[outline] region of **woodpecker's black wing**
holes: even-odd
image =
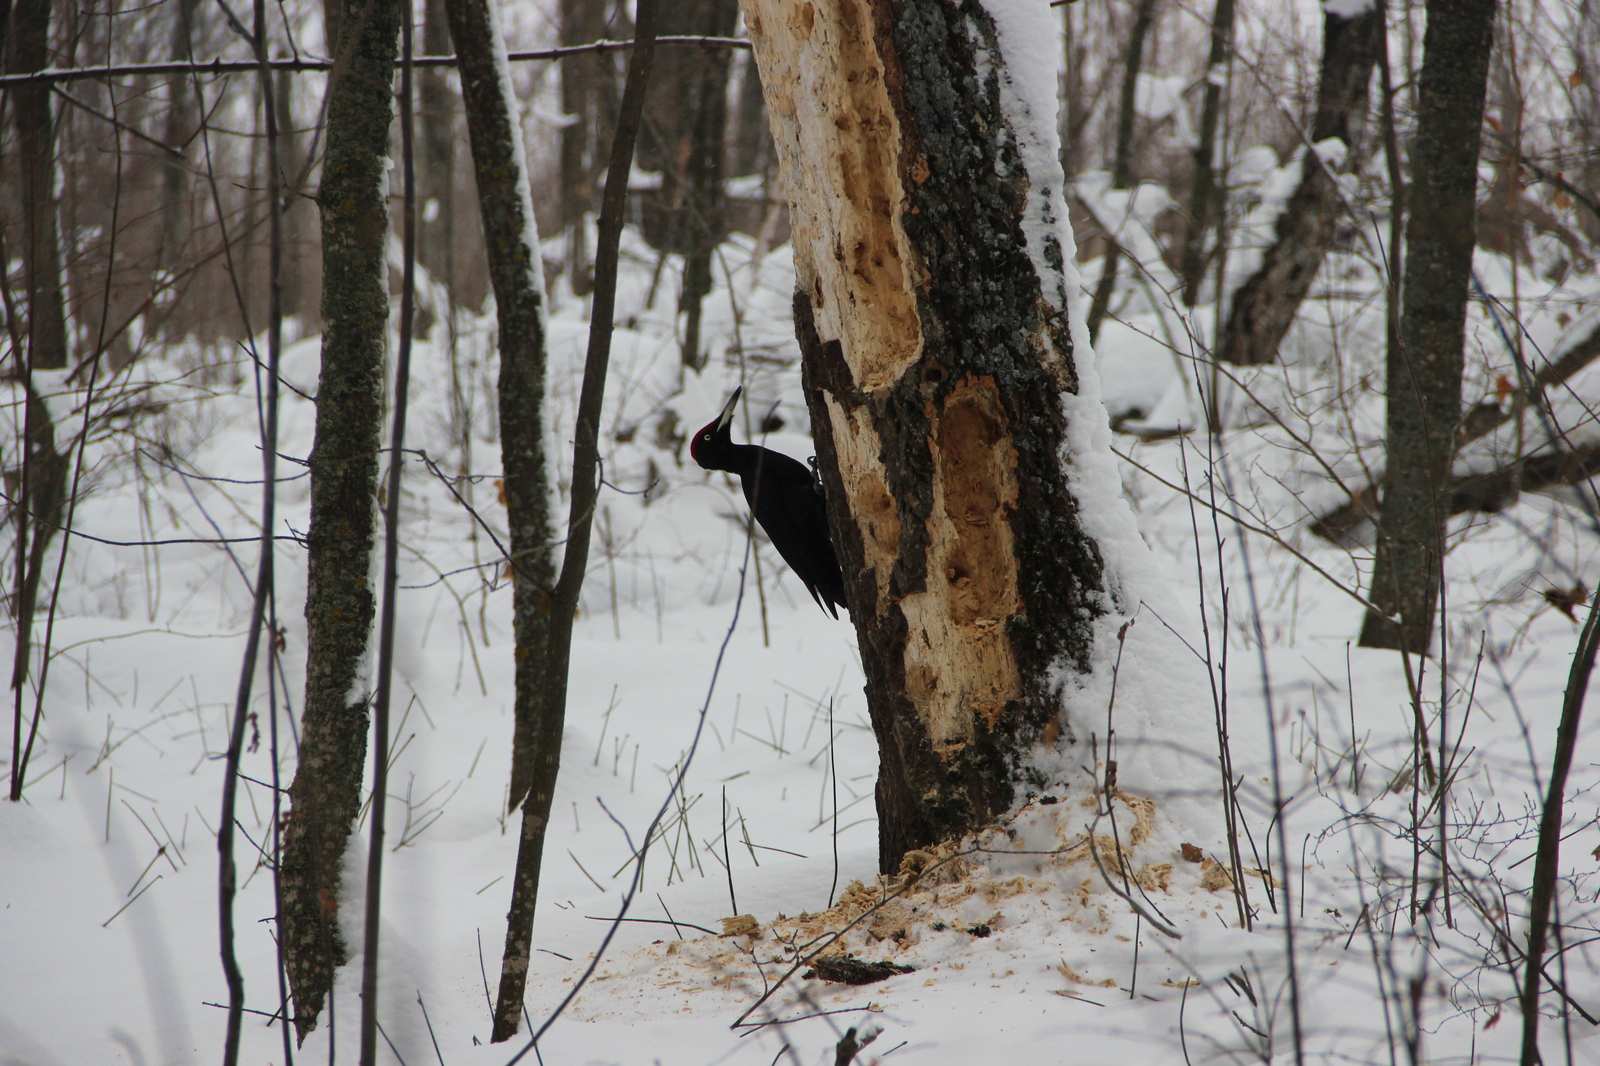
[[[831,540],[823,498],[809,469],[789,456],[762,447],[756,471],[741,478],[743,491],[759,524],[777,551],[819,604],[837,618],[837,607],[847,607],[841,572]]]

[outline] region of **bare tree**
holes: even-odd
[[[1377,609],[1367,612],[1360,644],[1425,654],[1430,644],[1434,609],[1439,595],[1449,502],[1447,496],[1460,419],[1466,306],[1475,239],[1474,214],[1478,158],[1496,6],[1494,0],[1429,0],[1412,162],[1399,343],[1387,356],[1386,472],[1377,522],[1378,534],[1370,600]]]
[[[700,340],[701,304],[711,289],[713,251],[729,232],[722,180],[727,93],[731,60],[727,48],[700,49],[679,47],[666,51],[658,61],[654,90],[647,102],[638,155],[640,169],[660,173],[660,187],[643,198],[642,232],[654,247],[685,257],[678,311],[684,318],[682,363],[698,370],[705,363]],[[730,36],[735,28],[738,12],[737,0],[680,0],[663,10],[662,35]]]
[[[566,266],[575,293],[586,296],[592,288],[592,273],[585,227],[579,223],[594,209],[593,184],[604,166],[604,154],[612,140],[619,95],[619,76],[612,56],[596,54],[575,57],[560,64],[562,108],[571,119],[561,130],[560,157],[560,225],[571,230],[571,249]],[[560,0],[561,42],[565,47],[583,44],[611,35],[620,38],[627,37],[626,5],[617,5],[612,18],[606,14],[613,0]]]
[[[1222,113],[1223,93],[1234,18],[1234,0],[1215,0],[1210,31],[1210,43],[1198,140],[1194,153],[1194,168],[1187,220],[1182,243],[1180,272],[1184,303],[1191,308],[1198,303],[1201,284],[1208,264],[1206,245],[1207,236],[1221,218],[1227,196],[1217,181],[1217,139]]]
[[[555,577],[550,534],[542,416],[546,364],[542,272],[525,155],[510,85],[503,82],[495,55],[505,47],[491,0],[444,0],[456,49],[499,324],[499,401],[503,480],[509,522],[515,667],[514,732],[509,808],[524,807],[492,1041],[503,1041],[517,1032],[529,957],[543,846],[561,744],[563,707],[548,700],[547,651]]]
[[[22,704],[30,669],[32,623],[48,549],[60,525],[65,503],[69,462],[56,446],[55,429],[37,372],[64,369],[68,362],[68,337],[63,292],[55,164],[55,121],[48,84],[30,83],[12,89],[12,109],[17,133],[19,185],[24,210],[22,259],[26,278],[26,355],[20,374],[25,391],[23,455],[17,472],[19,485],[11,516],[16,524],[16,590],[12,606],[18,625],[11,685],[14,697],[11,800],[20,800],[23,781]],[[21,0],[13,7],[5,39],[5,69],[9,74],[44,70],[50,63],[50,0]]]
[[[1261,266],[1235,293],[1216,357],[1233,364],[1254,365],[1272,362],[1320,268],[1346,209],[1336,175],[1352,168],[1359,157],[1366,118],[1369,85],[1384,29],[1383,9],[1373,6],[1348,16],[1329,8],[1324,15],[1323,52],[1316,110],[1302,154],[1302,178],[1278,219],[1274,242],[1266,249]],[[1325,157],[1326,146],[1336,139],[1343,147],[1342,158]]]
[[[1115,152],[1112,170],[1112,187],[1116,189],[1131,189],[1133,184],[1134,134],[1138,80],[1144,54],[1145,42],[1154,23],[1157,0],[1139,0],[1125,53]],[[1119,270],[1122,250],[1114,233],[1109,236],[1109,242],[1087,317],[1087,322],[1091,343],[1097,336],[1100,325],[1108,311]]]
[[[389,294],[385,251],[389,231],[387,167],[400,10],[397,0],[347,0],[329,5],[334,56],[347,57],[348,67],[334,75],[328,98],[327,147],[318,199],[322,217],[324,334],[311,471],[311,520],[307,538],[307,665],[299,766],[290,790],[293,805],[285,829],[280,927],[301,1039],[314,1028],[337,966],[349,957],[338,923],[342,861],[359,808],[367,738],[371,680],[361,676],[375,613],[374,592],[368,580],[373,551]]]

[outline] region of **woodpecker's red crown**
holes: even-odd
[[[736,388],[718,417],[698,431],[692,439],[690,445],[691,457],[697,461],[700,457],[700,448],[703,443],[711,443],[718,435],[727,434],[738,401],[742,393],[742,386]]]

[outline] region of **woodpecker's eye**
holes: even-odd
[[[713,434],[709,433],[704,434],[702,439],[708,441],[712,440],[712,435]]]

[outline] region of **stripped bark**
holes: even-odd
[[[1349,18],[1329,10],[1324,15],[1323,54],[1316,112],[1302,156],[1302,177],[1277,222],[1274,242],[1266,249],[1260,267],[1233,295],[1229,317],[1215,356],[1236,366],[1272,363],[1333,242],[1343,207],[1336,174],[1352,169],[1361,151],[1371,77],[1384,30],[1384,14],[1380,7],[1371,7]],[[1343,161],[1319,159],[1317,146],[1335,138],[1345,146]]]
[[[333,77],[328,99],[327,146],[318,200],[322,215],[324,331],[314,444],[310,458],[312,512],[307,539],[307,666],[299,767],[290,789],[293,805],[285,829],[281,929],[300,1039],[314,1028],[337,967],[349,956],[339,925],[342,859],[358,812],[367,742],[370,679],[361,675],[374,617],[374,596],[368,577],[372,561],[389,291],[385,254],[388,231],[387,168],[400,11],[396,0],[345,0],[327,5],[338,29],[333,54],[348,57],[348,67]]]
[[[1481,129],[1496,6],[1495,0],[1429,0],[1408,212],[1400,345],[1387,355],[1386,471],[1370,600],[1377,609],[1367,612],[1359,643],[1425,655],[1430,643],[1444,550],[1449,474],[1456,450],[1464,359],[1465,314],[1475,237],[1474,206]]]
[[[1067,427],[1061,396],[1079,386],[1068,325],[1062,247],[1047,234],[1040,254],[1053,270],[1035,268],[1022,233],[1032,195],[1054,204],[1049,188],[1032,190],[1001,102],[1005,65],[995,26],[979,4],[916,0],[894,5],[868,0],[797,6],[787,0],[744,0],[746,22],[755,47],[794,221],[795,313],[817,454],[866,674],[869,711],[879,743],[880,868],[893,872],[906,852],[977,829],[1012,803],[1021,753],[1062,725],[1053,674],[1087,670],[1094,621],[1108,604],[1100,550],[1082,526],[1059,459]]]

